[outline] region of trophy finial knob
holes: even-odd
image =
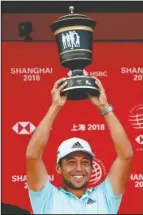
[[[71,13],[72,14],[73,14],[74,8],[74,6],[70,6],[69,9]]]

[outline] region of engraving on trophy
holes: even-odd
[[[75,83],[71,80],[69,80],[68,83],[68,87],[72,87],[74,84]]]
[[[75,48],[80,47],[80,38],[79,34],[75,31],[70,31],[65,34],[62,33],[62,41],[64,49],[70,48],[71,49]]]
[[[91,81],[87,80],[86,79],[85,84],[90,85],[91,85],[93,84],[89,82]]]
[[[82,84],[83,83],[82,80],[78,79],[79,80],[76,80],[77,85],[78,84]]]

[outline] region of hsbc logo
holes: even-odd
[[[37,128],[30,122],[17,122],[12,128],[17,134],[21,134],[26,135],[30,134]]]
[[[142,144],[143,144],[143,135],[140,135],[135,139],[137,143]]]

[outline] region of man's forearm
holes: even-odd
[[[108,114],[104,115],[105,120],[107,124],[111,137],[112,138],[115,149],[118,156],[119,157],[122,159],[131,159],[133,155],[133,152],[131,144],[123,127],[118,119],[113,112],[109,112]]]
[[[32,158],[37,159],[41,157],[43,153],[43,152],[48,140],[52,125],[60,109],[61,108],[54,105],[51,105],[47,113],[38,126],[35,131],[28,145],[26,153],[26,156]]]

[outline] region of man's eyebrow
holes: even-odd
[[[89,157],[85,157],[82,159],[90,160],[90,158]]]
[[[74,157],[69,156],[65,158],[66,160],[75,159]]]
[[[92,160],[89,158],[84,158],[82,159],[90,162]]]
[[[74,159],[76,158],[72,157],[72,155],[69,155],[64,158],[66,160]]]
[[[72,160],[71,159],[75,160],[75,158],[71,156],[69,156],[64,159],[68,160]],[[89,160],[87,161],[92,160],[88,157],[83,157],[83,160]]]

